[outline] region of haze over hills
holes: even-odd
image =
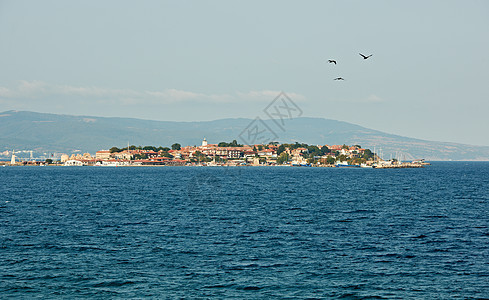
[[[34,150],[38,152],[57,152],[72,153],[76,151],[94,153],[99,150],[108,149],[114,146],[123,147],[128,144],[137,145],[169,146],[174,143],[185,145],[199,145],[205,136],[210,143],[237,140],[241,143],[247,143],[241,137],[243,132],[253,120],[244,118],[197,122],[178,122],[156,121],[127,118],[115,118],[50,114],[22,111],[7,111],[0,114],[0,150]],[[302,117],[284,121],[283,130],[272,120],[263,120],[269,131],[274,132],[274,140],[283,143],[291,143],[296,142],[323,145],[343,144],[352,145],[357,144],[383,153],[385,159],[400,153],[407,159],[424,158],[428,160],[489,160],[489,147],[430,141],[411,138],[390,134],[345,122],[327,119]]]

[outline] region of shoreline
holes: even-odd
[[[375,166],[363,167],[359,165],[340,166],[334,165],[318,165],[304,166],[282,165],[214,165],[210,166],[200,165],[105,165],[107,166],[99,165],[88,165],[70,166],[59,164],[41,165],[43,164],[17,164],[13,165],[9,164],[0,164],[1,167],[86,167],[109,168],[136,168],[141,167],[145,168],[150,167],[150,168],[177,167],[202,168],[200,167],[209,168],[220,168],[265,167],[297,168],[324,168],[347,169],[394,169],[417,168],[424,168],[425,166],[431,164],[417,164],[407,163],[409,164],[393,165]]]

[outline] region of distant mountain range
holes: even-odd
[[[236,139],[241,143],[249,142],[248,135],[243,133],[253,121],[252,119],[225,119],[201,122],[180,122],[156,121],[128,118],[115,118],[50,114],[22,111],[7,111],[0,114],[0,151],[11,150],[34,150],[38,152],[61,152],[70,154],[76,151],[94,153],[99,150],[114,147],[124,147],[128,144],[137,145],[169,146],[174,143],[185,145],[200,145],[204,136],[210,143],[229,142]],[[489,160],[489,147],[429,141],[389,134],[345,122],[319,118],[307,118],[303,117],[284,121],[280,126],[272,120],[255,121],[259,128],[266,130],[273,139],[282,143],[296,142],[323,145],[343,144],[352,145],[357,144],[383,154],[385,159],[402,152],[402,158],[411,159],[424,158],[428,160]]]

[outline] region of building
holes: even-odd
[[[261,149],[263,150],[258,150],[258,155],[262,157],[276,157],[277,155],[276,156],[276,151],[271,149]]]
[[[132,155],[130,151],[126,150],[125,151],[117,152],[112,155],[113,156],[117,159],[126,160],[130,160],[132,159]]]
[[[69,160],[64,163],[64,166],[83,166],[83,163],[81,161],[77,160]]]
[[[111,154],[109,150],[100,150],[102,151],[97,151],[96,154],[96,159],[99,160],[106,160],[110,158],[111,156]]]

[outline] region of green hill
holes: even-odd
[[[249,119],[225,119],[202,122],[176,122],[156,121],[126,118],[114,118],[49,114],[21,111],[7,111],[0,114],[0,151],[9,150],[34,150],[38,152],[60,152],[71,153],[76,150],[93,153],[102,149],[108,149],[113,146],[124,147],[128,142],[132,145],[141,145],[168,146],[174,143],[185,145],[199,145],[205,136],[210,143],[237,140],[241,143],[254,142],[248,136],[245,130],[253,120]],[[255,123],[275,140],[284,143],[298,142],[312,144],[346,144],[350,145],[357,144],[383,153],[385,159],[400,153],[407,159],[424,158],[430,160],[489,160],[489,147],[429,141],[389,134],[344,122],[320,118],[298,118],[285,121],[281,128],[272,120]]]

